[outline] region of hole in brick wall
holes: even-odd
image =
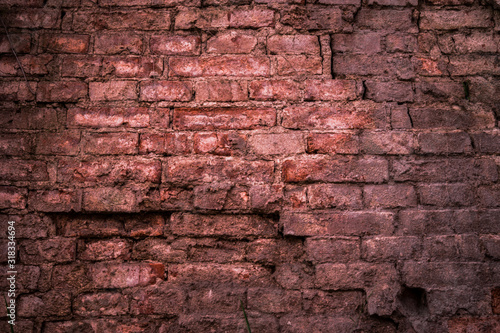
[[[399,297],[399,300],[403,310],[406,315],[422,315],[428,312],[427,298],[427,294],[425,290],[421,288],[416,288],[404,287]]]

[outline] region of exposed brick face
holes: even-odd
[[[3,0],[0,8],[8,33],[0,36],[0,237],[7,244],[10,220],[16,223],[16,332],[37,333],[90,332],[246,332],[244,308],[252,331],[288,333],[317,332],[499,332],[500,323],[500,133],[499,0],[439,0]],[[1,311],[0,331],[10,331],[5,310]],[[9,250],[1,245],[0,262],[6,269]],[[10,287],[3,272],[0,292]]]

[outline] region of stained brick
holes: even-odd
[[[137,210],[135,193],[128,189],[123,189],[112,187],[103,187],[99,188],[84,189],[82,206],[84,211],[93,212],[132,212]]]
[[[357,154],[359,151],[359,138],[355,134],[351,133],[310,133],[307,138],[307,152],[311,154]]]
[[[361,92],[357,85],[355,81],[349,80],[307,80],[304,85],[305,85],[304,100],[354,100],[359,96]]]
[[[483,9],[472,9],[470,10],[465,10],[459,11],[451,10],[429,11],[424,11],[421,13],[420,28],[424,30],[429,30],[433,29],[440,30],[453,30],[463,28],[486,28],[490,26],[491,20],[491,12]]]
[[[245,135],[234,132],[222,133],[208,132],[210,133],[196,133],[194,136],[194,152],[201,154],[210,154],[224,156],[242,155],[246,151],[247,143],[247,138]]]
[[[61,190],[50,190],[30,192],[28,203],[31,210],[43,212],[60,212],[81,211],[81,190],[69,190],[63,189]]]
[[[85,142],[84,151],[89,154],[108,155],[133,154],[138,152],[138,133],[116,132],[112,133],[95,133],[86,137]]]
[[[5,208],[24,209],[26,206],[27,196],[28,192],[27,189],[7,186],[0,186],[0,208],[5,209]]]
[[[102,75],[112,75],[119,78],[131,78],[154,77],[159,77],[163,71],[163,65],[161,60],[157,58],[132,56],[122,57],[115,56],[113,57],[105,57],[103,61],[102,70]]]
[[[47,163],[42,161],[18,160],[9,159],[9,160],[4,159],[0,161],[0,180],[21,181],[41,181],[49,179],[47,168]]]
[[[316,263],[333,262],[346,262],[359,260],[361,255],[360,248],[360,240],[355,237],[338,237],[318,238],[312,237],[314,238],[308,238],[306,242],[306,249],[309,260],[310,260]]]
[[[29,135],[23,134],[11,134],[5,133],[7,134],[0,134],[0,154],[5,155],[10,155],[17,156],[26,154],[30,152],[32,144],[31,140]]]
[[[54,82],[42,82],[38,83],[37,95],[36,97],[37,101],[44,102],[75,102],[83,98],[87,97],[88,92],[87,84],[83,82],[79,81],[58,81]]]
[[[207,53],[226,54],[240,54],[251,53],[257,45],[257,39],[255,36],[233,31],[228,32],[219,34],[211,38],[207,42]]]
[[[442,207],[451,206],[469,206],[474,204],[475,200],[475,192],[472,186],[465,184],[432,184],[430,185],[423,185],[419,186],[419,195],[420,203],[424,205],[429,205]]]
[[[55,53],[87,53],[89,47],[90,35],[66,34],[45,34],[40,36],[40,48],[42,52]]]
[[[298,82],[287,80],[268,80],[266,81],[254,81],[250,82],[249,86],[250,98],[257,100],[297,100],[301,98]]]
[[[11,34],[10,36],[14,49],[18,53],[29,53],[31,49],[31,35],[27,33],[21,34]],[[0,36],[0,53],[10,53],[12,52],[10,44],[6,35]]]
[[[360,53],[363,54],[373,54],[381,52],[381,33],[354,33],[352,34],[335,34],[331,36],[332,40],[332,51],[335,52]]]
[[[247,86],[247,81],[211,80],[209,81],[198,81],[196,84],[196,100],[202,102],[208,101],[223,102],[230,102],[243,101],[248,99]]]
[[[97,54],[121,54],[125,53],[136,54],[142,54],[144,47],[143,37],[135,32],[124,32],[108,32],[96,34],[94,45],[94,52]]]
[[[274,35],[268,38],[267,45],[268,51],[272,54],[320,54],[320,49],[319,40],[317,36],[313,35]]]
[[[364,187],[363,195],[366,207],[378,208],[381,207],[385,208],[408,207],[416,206],[417,202],[416,192],[413,186],[400,184],[401,185],[370,185]]]
[[[141,95],[141,100],[150,101],[160,101],[164,100],[169,101],[187,101],[191,100],[192,96],[192,87],[190,82],[178,81],[144,81],[140,83]]]
[[[350,185],[338,184],[318,184],[314,185],[308,186],[308,198],[309,206],[313,209],[338,208],[339,209],[357,209],[362,208],[362,191],[360,187]]]
[[[172,55],[196,55],[200,54],[200,47],[201,41],[198,36],[166,35],[159,36],[152,36],[150,40],[150,49],[153,54]]]
[[[60,13],[59,9],[45,8],[23,8],[22,12],[18,10],[19,11],[10,12],[5,18],[5,23],[8,27],[17,28],[37,28],[56,29],[59,21]]]
[[[104,82],[89,82],[89,93],[91,101],[105,101],[128,100],[132,100],[137,98],[137,94],[136,87],[137,83],[134,81],[108,81]]]
[[[79,126],[96,128],[103,127],[117,127],[121,126],[134,127],[147,127],[150,122],[150,116],[147,108],[137,107],[90,107],[88,108],[70,108],[67,112],[67,123],[69,127],[75,127]]]
[[[235,76],[254,77],[263,76],[265,77],[270,75],[270,62],[268,58],[263,56],[237,55],[226,55],[218,57],[174,57],[169,59],[169,76],[195,77],[204,76],[204,77],[219,76]]]

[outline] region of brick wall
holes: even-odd
[[[500,129],[500,13],[498,0],[234,0],[1,0],[1,15],[26,76],[25,80],[4,33],[0,36],[0,224],[2,244],[6,244],[7,221],[16,221],[18,276],[16,332],[246,332],[242,303],[254,332],[500,332]],[[6,246],[1,245],[2,293],[6,291]],[[4,307],[0,306],[2,331],[9,331]]]

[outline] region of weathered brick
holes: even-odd
[[[482,206],[491,207],[495,207],[500,206],[500,186],[496,185],[492,185],[494,186],[483,186],[479,187],[477,192],[478,196],[479,202]]]
[[[208,107],[204,108],[174,108],[173,122],[174,128],[182,130],[210,130],[219,129],[223,130],[240,129],[250,129],[261,128],[275,125],[276,119],[276,111],[272,108],[259,108],[235,107],[224,108],[216,107]]]
[[[87,53],[89,48],[90,35],[69,34],[44,34],[40,36],[40,51],[50,53]]]
[[[332,52],[369,54],[373,54],[381,52],[381,34],[379,33],[368,32],[368,33],[337,34],[331,35]]]
[[[21,317],[34,317],[63,316],[71,314],[71,297],[70,293],[66,292],[52,290],[38,296],[31,294],[21,296],[18,302],[18,315]]]
[[[188,308],[191,313],[233,313],[240,309],[240,300],[245,299],[245,290],[228,287],[220,287],[208,290],[206,289],[193,290],[189,292]]]
[[[492,17],[491,12],[483,9],[471,9],[469,10],[465,9],[460,11],[448,10],[430,11],[426,10],[421,13],[420,21],[420,28],[424,30],[453,30],[463,28],[486,28],[490,27]]]
[[[122,57],[120,56],[115,56],[111,57],[105,57],[103,61],[102,70],[102,75],[112,75],[119,78],[132,78],[153,77],[157,77],[161,76],[163,69],[163,65],[161,59],[157,58],[133,56]]]
[[[250,82],[249,89],[251,99],[262,100],[297,100],[301,98],[301,94],[299,89],[299,85],[297,82],[288,80],[267,80],[265,81],[254,81]]]
[[[480,54],[471,54],[469,55],[450,56],[449,61],[448,69],[449,73],[453,76],[485,75],[491,74],[494,75],[499,75],[500,71],[500,67],[495,64],[496,55]]]
[[[8,133],[0,134],[0,154],[5,155],[10,155],[17,156],[24,155],[31,152],[32,146],[32,141],[29,135],[24,134]]]
[[[48,8],[23,8],[20,12],[19,10],[8,13],[10,14],[5,16],[5,23],[8,27],[15,28],[38,28],[57,29],[60,15],[60,10],[56,9]]]
[[[171,315],[177,315],[182,312],[186,305],[186,296],[184,291],[180,288],[160,284],[159,286],[153,286],[141,289],[131,293],[130,310],[131,313],[137,315],[164,314]]]
[[[92,188],[84,190],[82,207],[84,211],[93,212],[132,212],[137,210],[135,193],[128,189],[122,189],[114,187],[104,187],[100,188]]]
[[[249,192],[251,205],[252,208],[257,210],[269,212],[280,211],[280,206],[283,200],[283,187],[280,185],[256,185],[251,187]]]
[[[207,41],[206,49],[207,53],[224,54],[240,54],[251,53],[256,46],[258,41],[256,37],[252,35],[234,31],[220,33]]]
[[[355,134],[351,133],[310,133],[307,138],[307,145],[306,152],[312,154],[357,154],[359,151],[359,139]]]
[[[113,259],[124,259],[126,260],[130,258],[131,246],[129,241],[120,239],[107,239],[105,240],[90,241],[83,243],[83,242],[78,244],[78,259],[82,260],[97,261]]]
[[[168,35],[162,35],[158,36],[152,36],[150,40],[150,45],[151,53],[155,54],[170,55],[199,55],[201,42],[200,37],[196,36]]]
[[[411,262],[409,261],[404,263],[402,270],[403,281],[410,287],[441,288],[448,286],[459,286],[484,285],[489,277],[486,265],[481,263],[433,262]]]
[[[210,133],[196,133],[194,136],[194,151],[199,154],[210,154],[223,156],[240,155],[245,152],[247,144],[247,140],[246,136],[235,132],[221,133],[216,133],[212,132]]]
[[[146,133],[140,135],[139,152],[142,154],[155,153],[169,155],[182,155],[187,154],[192,151],[192,136],[186,133],[173,133],[169,132],[167,133],[160,133],[156,134],[152,133],[150,134]]]
[[[356,24],[359,28],[379,30],[403,31],[407,33],[418,33],[418,28],[416,23],[412,18],[412,8],[402,9],[389,9],[367,8],[362,8],[357,15]]]
[[[24,7],[43,7],[44,4],[43,0],[7,0],[2,3],[2,7],[8,7],[12,6],[17,7],[17,6]]]
[[[0,82],[0,98],[4,101],[30,101],[35,99],[34,91],[36,91],[37,86],[37,82],[31,82],[27,83],[24,81],[9,81],[7,82]]]
[[[403,7],[407,5],[415,6],[419,5],[417,0],[368,0],[368,4],[377,4],[383,6],[401,6]]]
[[[305,182],[343,182],[347,181],[354,182],[385,182],[388,178],[388,161],[378,158],[355,158],[351,157],[319,158],[313,158],[309,157],[301,159],[289,159],[283,162],[282,170],[283,180],[288,183]]]
[[[399,185],[369,185],[364,187],[363,195],[366,206],[374,208],[384,207],[385,208],[408,207],[416,206],[417,202],[416,192],[413,186],[409,185],[397,184]]]
[[[357,307],[361,305],[364,301],[364,294],[360,291],[338,291],[330,292],[318,290],[304,290],[302,294],[303,300],[303,309],[309,313],[316,314],[346,314],[353,313]]]
[[[121,54],[125,53],[136,54],[142,54],[144,48],[143,37],[135,32],[129,32],[126,31],[122,32],[111,32],[99,33],[95,35],[94,50],[94,54]]]
[[[45,155],[74,155],[78,154],[79,150],[80,136],[80,132],[71,130],[59,133],[43,133],[38,135],[36,139],[36,154]]]
[[[415,35],[411,35],[403,33],[397,33],[391,34],[386,36],[385,41],[385,48],[387,52],[402,52],[409,53],[414,52],[418,49],[417,42],[417,38]]]
[[[82,10],[74,13],[72,25],[74,31],[112,30],[124,30],[128,29],[137,30],[169,30],[171,23],[171,12],[164,10],[143,10],[139,11],[135,10],[127,11],[109,11],[91,12]],[[119,44],[126,43],[128,39],[124,38],[123,42],[119,42]]]
[[[385,125],[388,110],[383,106],[367,101],[357,101],[349,104],[341,103],[333,103],[323,106],[294,106],[288,107],[283,110],[283,115],[282,126],[287,128],[298,129],[353,129],[376,128],[384,127]]]
[[[305,83],[304,100],[326,100],[330,101],[334,100],[354,100],[361,94],[361,90],[353,80],[307,80]]]
[[[413,133],[400,131],[376,132],[372,131],[368,132],[365,131],[360,137],[360,146],[362,151],[371,154],[388,154],[392,155],[411,154],[415,148],[415,142]]]
[[[307,193],[309,206],[313,209],[318,209],[333,208],[344,209],[348,208],[355,209],[362,207],[362,192],[360,188],[356,186],[340,184],[319,184],[308,186]]]
[[[267,41],[267,47],[268,51],[272,54],[320,54],[320,49],[319,40],[317,36],[313,35],[274,35],[269,37]]]
[[[322,289],[338,290],[347,289],[362,289],[368,284],[375,284],[382,283],[392,278],[397,274],[395,269],[392,265],[388,264],[350,263],[352,264],[335,263],[325,263],[316,266],[316,286]]]
[[[119,293],[115,292],[98,292],[98,293],[78,295],[74,301],[73,310],[76,314],[84,317],[89,316],[105,316],[112,315],[110,316],[124,315],[128,313],[129,303],[126,297]]]
[[[366,89],[366,97],[373,100],[377,102],[389,101],[400,102],[412,102],[414,99],[413,85],[409,82],[387,82],[369,81],[365,81]]]
[[[335,211],[325,211],[327,212],[303,213],[297,213],[289,212],[283,213],[281,219],[284,224],[284,235],[307,236],[350,236],[373,235],[381,234],[384,235],[390,235],[394,228],[394,214],[387,212],[366,212],[362,211],[358,212],[350,211],[343,212]]]
[[[35,191],[37,192],[30,191],[28,203],[31,210],[42,212],[60,212],[81,211],[81,191],[77,190],[70,190],[62,189],[60,190],[53,190]]]
[[[294,28],[308,30],[327,30],[333,33],[337,33],[348,29],[347,24],[342,18],[342,11],[338,8],[334,7],[328,8],[329,7],[312,6],[304,7],[292,6],[291,8],[283,11],[281,18],[281,23],[292,26]]]
[[[463,287],[459,286],[452,289],[442,290],[432,290],[426,295],[429,312],[437,316],[454,316],[459,309],[462,309],[471,315],[477,316],[481,314],[490,312],[489,308],[490,306],[487,294],[484,289],[477,288]]]
[[[88,154],[108,155],[135,154],[138,150],[138,133],[116,132],[112,133],[94,133],[91,135],[87,135],[85,139],[84,151]]]
[[[186,8],[178,12],[175,18],[175,29],[194,29],[194,28],[206,30],[221,28],[229,28],[229,10],[211,7],[201,9]]]
[[[448,320],[448,329],[450,333],[475,332],[479,332],[483,331],[485,332],[489,331],[493,332],[497,331],[500,326],[500,319],[496,316],[491,316],[489,317],[458,317]]]
[[[220,284],[230,283],[236,286],[241,284],[246,285],[264,286],[269,285],[271,277],[269,271],[261,266],[247,263],[229,264],[219,264],[207,263],[199,264],[187,263],[185,264],[173,264],[168,266],[168,275],[169,279],[172,283],[187,284],[215,281]]]
[[[58,81],[54,82],[42,82],[38,83],[37,95],[36,97],[37,101],[44,102],[76,102],[80,99],[87,97],[88,91],[87,84],[83,82],[79,81]]]
[[[420,238],[411,236],[409,237],[374,236],[376,237],[364,238],[362,241],[361,249],[362,253],[362,257],[368,261],[392,261],[399,260],[418,259],[419,257],[422,246]]]
[[[230,12],[228,16],[229,22],[229,27],[234,28],[258,28],[272,26],[274,23],[274,11],[268,9],[258,8],[253,9],[236,9]]]
[[[47,163],[42,161],[20,160],[7,159],[2,159],[0,162],[0,180],[21,181],[41,181],[48,180],[49,178],[47,167]]]
[[[457,129],[484,128],[489,126],[493,117],[493,114],[485,114],[481,112],[472,112],[459,108],[440,109],[430,108],[410,108],[409,113],[414,128],[419,129],[432,129],[434,128],[456,130]]]
[[[453,34],[440,36],[438,42],[443,49],[446,49],[449,44],[452,49],[445,53],[456,53],[460,54],[475,53],[494,53],[497,51],[497,47],[498,41],[496,40],[494,35],[489,33],[474,32],[470,35],[458,34]]]
[[[476,235],[446,235],[444,236],[432,236],[424,238],[423,245],[423,257],[431,261],[481,261],[483,258],[480,248],[479,239]]]
[[[20,244],[20,261],[26,264],[38,264],[44,262],[50,262],[61,263],[74,261],[76,253],[76,243],[74,239],[62,238],[52,238],[47,240],[25,241]]]
[[[255,134],[250,137],[248,142],[250,147],[256,154],[273,155],[284,154],[288,155],[291,154],[295,154],[304,152],[304,147],[302,137],[300,134],[292,133],[279,133],[275,134]]]
[[[148,285],[154,284],[159,280],[164,279],[165,273],[165,268],[163,264],[157,263],[140,263],[130,262],[128,263],[96,263],[90,267],[91,274],[94,286],[99,289],[116,288],[126,288],[139,286],[144,287]]]
[[[131,127],[147,127],[150,122],[150,116],[147,108],[143,107],[90,107],[86,108],[69,108],[67,112],[67,121],[68,127],[91,127],[95,128],[104,127],[118,127],[122,126]]]
[[[415,83],[415,101],[422,102],[429,102],[433,101],[440,102],[457,102],[461,100],[465,99],[464,88],[463,83],[450,80],[451,79],[429,79],[428,80],[424,80]]]
[[[254,309],[266,313],[287,313],[293,311],[293,309],[301,307],[301,295],[300,291],[265,288],[250,288],[247,295],[248,305],[248,309],[250,310]]]
[[[211,239],[203,239],[199,240],[188,249],[188,254],[191,261],[210,263],[227,263],[227,264],[244,261],[245,256],[245,249],[241,242],[236,242],[233,240],[218,240],[213,238]]]
[[[485,132],[481,133],[473,133],[472,136],[474,142],[474,146],[477,151],[481,153],[491,153],[495,154],[500,152],[500,135],[498,132],[494,132],[488,133]]]
[[[193,205],[193,196],[192,191],[179,187],[171,186],[169,187],[161,188],[160,191],[161,208],[169,210],[188,210],[192,209]]]
[[[132,255],[132,259],[137,260],[157,260],[163,262],[182,262],[186,260],[187,256],[185,249],[181,246],[177,247],[165,239],[153,238],[148,238],[143,241],[136,242],[133,248]]]
[[[0,209],[7,209],[11,208],[18,209],[24,209],[26,206],[27,197],[28,193],[27,189],[8,186],[0,186]]]
[[[344,54],[333,54],[333,70],[336,74],[345,75],[381,76],[381,78],[392,77],[397,77],[398,79],[407,80],[411,79],[415,77],[415,67],[411,59],[407,56],[398,56],[390,57],[384,55]]]
[[[91,101],[104,101],[127,100],[137,99],[136,83],[135,81],[108,81],[104,82],[89,82],[89,93]]]
[[[67,77],[78,77],[83,78],[100,76],[99,75],[102,65],[102,58],[99,56],[77,55],[71,55],[63,58],[61,72],[62,76]]]
[[[191,100],[192,96],[192,87],[190,82],[178,81],[142,81],[140,84],[141,93],[139,94],[141,95],[140,99],[147,101],[160,101],[164,100],[169,101],[187,101]]]
[[[410,118],[407,107],[403,105],[392,105],[391,107],[390,116],[390,120],[392,128],[393,129],[408,129],[412,127],[411,119]]]
[[[277,233],[277,226],[274,221],[268,218],[263,218],[259,216],[243,215],[199,215],[183,213],[174,213],[171,222],[171,230],[174,234],[184,236],[225,236],[237,238],[243,238],[255,236],[274,237]],[[199,229],[200,224],[204,226],[203,229]]]
[[[424,205],[429,205],[442,207],[451,206],[469,206],[475,203],[475,192],[471,186],[466,184],[433,184],[429,185],[423,185],[419,186],[419,195],[420,203]]]
[[[494,288],[492,291],[492,305],[491,303],[493,313],[495,314],[499,314],[500,312],[500,288]]]
[[[326,238],[308,238],[305,243],[308,259],[316,263],[333,262],[347,262],[359,260],[361,256],[360,247],[360,240],[356,237],[330,237]]]
[[[173,57],[168,59],[169,76],[195,77],[228,76],[244,76],[248,77],[261,76],[270,76],[270,63],[269,58],[262,56],[238,55],[224,55],[217,57]]]
[[[200,102],[210,101],[221,102],[230,102],[243,101],[248,99],[247,86],[247,81],[211,80],[209,81],[200,81],[196,82],[196,100]]]
[[[279,56],[274,56],[277,60],[277,73],[280,75],[294,76],[303,75],[317,75],[323,73],[322,62],[322,58],[318,56],[308,55],[281,55]]]

